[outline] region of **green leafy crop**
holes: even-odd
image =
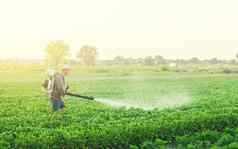
[[[129,99],[138,100],[146,100],[159,99],[164,95],[184,92],[188,93],[191,99],[191,103],[179,107],[173,108],[146,110],[134,108],[116,108],[93,101],[87,101],[69,97],[65,99],[66,109],[62,112],[58,112],[54,113],[50,112],[50,103],[47,97],[41,92],[40,87],[42,75],[37,72],[21,73],[16,74],[2,72],[0,77],[5,79],[0,80],[0,144],[1,148],[122,148],[217,148],[236,148],[238,140],[237,132],[238,128],[238,76],[231,74],[227,75],[221,74],[187,74],[177,73],[140,74],[136,76],[121,76],[109,77],[96,74],[89,76],[81,76],[74,73],[68,80],[72,90],[88,95],[93,95],[100,98],[105,98],[125,100]]]

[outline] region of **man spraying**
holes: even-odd
[[[42,85],[47,92],[50,98],[52,105],[53,112],[54,111],[56,111],[64,109],[65,105],[64,104],[63,98],[66,94],[68,87],[66,84],[65,79],[65,77],[69,75],[70,71],[70,67],[67,65],[66,65],[62,68],[62,72],[60,73],[55,73],[53,70],[49,72],[49,79],[45,81]]]

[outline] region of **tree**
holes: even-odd
[[[145,57],[144,63],[146,66],[150,66],[154,65],[154,62],[152,56],[149,56]]]
[[[154,58],[154,63],[157,65],[161,64],[165,64],[166,62],[166,60],[161,56],[160,55],[156,55]]]
[[[227,63],[232,64],[236,64],[236,60],[234,59],[232,59],[227,61],[229,62]]]
[[[69,55],[70,57],[69,50],[70,50],[69,45],[65,43],[62,41],[52,41],[48,43],[45,49],[46,57],[46,62],[50,68],[57,69],[58,69],[69,60]]]
[[[125,61],[126,66],[127,65],[131,65],[134,64],[134,59],[129,57],[130,58],[126,58]]]
[[[209,60],[209,63],[212,64],[218,64],[219,62],[220,61],[216,58],[213,58]]]
[[[177,64],[181,64],[179,65],[183,64],[186,64],[188,62],[186,60],[182,59],[176,59],[175,62]],[[171,60],[170,59],[170,61],[171,61]]]
[[[238,52],[236,55],[236,60],[238,60]]]
[[[116,65],[120,65],[124,64],[125,58],[121,56],[116,56],[113,60]]]
[[[196,57],[194,57],[189,60],[192,64],[197,64],[201,61]]]
[[[135,63],[139,66],[143,65],[144,63],[144,59],[142,58],[137,58],[135,61]]]
[[[96,63],[97,50],[96,47],[87,45],[84,45],[79,51],[77,55],[77,59],[78,57],[79,59],[84,65],[89,66],[94,66]]]

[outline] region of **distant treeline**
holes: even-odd
[[[120,56],[115,57],[113,60],[104,60],[98,61],[98,64],[105,65],[132,65],[149,66],[168,65],[173,63],[177,65],[190,64],[235,64],[238,62],[234,59],[230,60],[223,60],[215,58],[210,59],[202,60],[198,58],[194,57],[190,59],[184,60],[186,59],[178,59],[174,60],[170,59],[167,59],[159,55],[155,56],[149,56],[142,58],[128,58]]]
[[[120,56],[118,56],[111,60],[97,60],[95,64],[90,66],[85,65],[76,59],[70,60],[70,65],[76,70],[80,70],[81,72],[98,73],[109,73],[113,72],[117,73],[128,74],[135,72],[142,71],[142,72],[146,71],[155,72],[167,71],[182,72],[198,72],[221,73],[238,73],[238,63],[235,59],[231,60],[221,60],[214,58],[207,60],[201,60],[197,58],[192,58],[187,60],[181,59],[173,60],[164,58],[161,56],[149,56],[142,58],[127,58]],[[11,59],[6,60],[0,60],[0,71],[23,71],[27,70],[45,72],[47,68],[47,65],[44,60],[33,60]]]
[[[173,63],[177,65],[190,64],[238,64],[238,61],[235,59],[227,60],[223,60],[216,58],[202,60],[198,58],[194,57],[190,59],[175,59],[177,60],[171,59],[167,59],[159,55],[155,56],[149,56],[142,58],[129,58],[121,56],[118,56],[111,60],[101,60],[97,59],[95,65],[93,66],[101,65],[99,66],[103,65],[107,66],[108,65],[121,65],[119,66],[127,65],[150,66],[167,65],[171,65],[169,64]],[[45,63],[46,62],[42,59],[43,60],[37,60],[31,59],[33,60],[23,59],[9,59],[1,60],[0,58],[0,65],[7,65],[5,66],[18,65],[44,65]],[[71,65],[83,65],[83,63],[82,62],[77,60],[78,59],[71,59],[70,62]]]

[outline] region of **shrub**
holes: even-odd
[[[161,68],[161,71],[169,71],[169,68],[164,66]]]

